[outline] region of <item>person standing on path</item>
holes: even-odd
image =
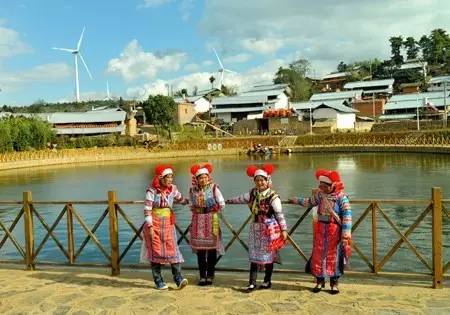
[[[343,190],[344,186],[337,171],[332,171],[320,169],[315,174],[316,178],[319,182],[319,188],[314,192],[312,197],[308,198],[302,197],[290,199],[290,203],[300,205],[306,207],[312,207],[317,206],[317,215],[313,222],[313,247],[311,257],[307,263],[306,270],[316,277],[316,285],[312,291],[316,293],[322,290],[325,286],[325,279],[330,278],[331,293],[335,294],[339,293],[338,282],[339,277],[344,274],[344,265],[346,265],[351,254],[351,249],[350,245],[351,241],[352,214],[348,196]]]
[[[173,210],[173,203],[187,204],[188,200],[184,198],[173,183],[173,167],[166,165],[158,165],[155,169],[154,178],[147,188],[144,207],[144,212],[145,220],[143,230],[143,235],[144,241],[141,250],[141,258],[148,260],[151,264],[153,278],[157,289],[162,290],[168,289],[161,273],[161,266],[170,263],[173,277],[178,289],[182,289],[188,284],[188,280],[183,277],[181,273],[181,265],[184,261],[177,243],[177,235],[175,227],[175,214]]]
[[[211,175],[213,169],[211,164],[203,164],[205,165],[196,164],[191,167],[192,181],[192,185],[190,189],[190,202],[192,214],[192,218],[190,228],[190,244],[193,250],[197,255],[198,266],[200,275],[199,286],[212,285],[215,275],[215,267],[217,260],[217,256],[224,254],[224,250],[223,245],[219,219],[220,212],[226,204],[221,192],[216,184],[212,182]]]
[[[245,289],[245,292],[250,292],[256,289],[256,284],[258,269],[265,270],[264,282],[260,285],[259,289],[270,289],[272,285],[271,280],[274,264],[274,262],[280,263],[279,251],[284,245],[288,236],[287,231],[287,225],[282,210],[281,199],[272,188],[271,181],[271,175],[275,169],[272,164],[266,164],[261,168],[252,165],[247,168],[247,175],[253,178],[255,185],[250,191],[237,197],[227,200],[228,203],[237,204],[247,203],[251,212],[252,218],[250,226],[248,246],[249,247],[250,272],[248,285]]]

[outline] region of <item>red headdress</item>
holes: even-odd
[[[209,163],[205,163],[207,164],[196,164],[191,167],[192,180],[192,184],[193,186],[197,186],[198,185],[197,178],[199,176],[205,174],[209,176],[211,179],[211,174],[213,170],[213,168],[211,164]]]
[[[344,189],[344,185],[341,181],[340,174],[336,171],[332,170],[318,169],[315,174],[317,180],[325,183],[330,184],[333,189],[333,191],[338,192],[342,191]]]
[[[271,174],[274,172],[275,168],[272,164],[264,164],[262,168],[258,168],[257,166],[253,165],[248,166],[246,170],[247,175],[254,178],[257,176],[262,176],[266,178],[269,182],[269,186],[271,183]]]
[[[160,187],[160,180],[167,175],[172,174],[173,174],[173,167],[169,165],[157,165],[155,168],[154,173],[154,177],[152,181],[152,187],[155,188],[159,189]]]

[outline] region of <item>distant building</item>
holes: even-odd
[[[431,78],[429,82],[429,86],[427,90],[430,92],[435,91],[443,91],[444,89],[444,83],[446,86],[446,90],[449,91],[450,89],[450,75],[446,75],[448,76],[439,76]]]
[[[346,90],[362,90],[365,96],[371,96],[373,95],[378,96],[382,95],[383,96],[389,96],[393,94],[394,79],[384,79],[382,80],[360,81],[346,83],[343,88]]]
[[[186,103],[181,103],[177,104],[176,119],[177,124],[181,125],[192,122],[192,121],[196,114],[196,105],[192,103],[190,103],[184,102]]]
[[[331,91],[339,91],[343,89],[344,85],[347,81],[350,76],[350,73],[344,72],[339,72],[335,73],[331,73],[323,77],[319,82],[319,89],[324,92]]]
[[[125,134],[125,128],[126,112],[120,109],[111,108],[84,112],[66,112],[30,114],[28,113],[15,113],[14,116],[37,117],[51,124],[57,135],[93,135],[116,134]]]
[[[415,82],[411,83],[403,83],[399,85],[400,93],[404,94],[415,93],[419,92],[420,91],[421,83],[419,82]]]
[[[211,103],[210,102],[207,98],[201,95],[197,95],[199,96],[190,96],[180,97],[174,98],[174,101],[178,104],[184,104],[189,103],[194,104],[194,108],[196,113],[204,113],[209,111],[211,107]]]
[[[235,96],[218,97],[214,97],[212,101],[212,106],[211,113],[215,115],[217,119],[220,119],[228,123],[233,123],[245,119],[262,118],[264,110],[273,109],[289,108],[289,100],[290,90],[287,84],[269,84],[267,85],[260,85],[254,86],[250,89]]]
[[[450,103],[450,91],[447,93],[445,101],[443,92],[435,91],[433,92],[403,94],[393,95],[389,101],[385,104],[384,108],[385,110],[384,115],[380,116],[380,120],[397,120],[414,119],[417,115],[418,109],[420,114],[425,111],[438,113],[444,111],[444,102],[448,106]]]
[[[335,122],[335,127],[337,130],[348,129],[355,129],[356,115],[358,111],[342,104],[341,105],[341,101],[327,101],[315,107],[312,113],[314,121],[321,121],[330,120]]]

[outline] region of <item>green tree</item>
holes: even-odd
[[[237,87],[235,86],[230,86],[222,85],[221,90],[222,94],[226,95],[227,96],[232,96],[237,95]]]
[[[337,71],[342,72],[343,72],[347,71],[348,67],[348,65],[342,61],[338,64],[337,69]]]
[[[415,59],[418,57],[418,53],[420,49],[417,42],[416,41],[413,37],[407,37],[403,43],[403,45],[406,50],[407,59]]]
[[[403,45],[403,40],[402,36],[394,36],[389,39],[391,47],[391,55],[392,53],[391,59],[395,65],[400,66],[403,62],[403,57],[401,53],[401,49]]]
[[[141,104],[143,108],[148,122],[169,132],[170,136],[170,126],[174,124],[175,120],[176,110],[176,104],[173,98],[168,96],[158,95],[154,96],[150,95],[148,99]]]
[[[276,73],[273,82],[276,84],[283,83],[288,84],[292,92],[291,101],[301,101],[308,100],[312,93],[312,86],[310,81],[306,80],[306,75],[310,70],[310,64],[308,60],[303,59],[299,59],[290,64],[288,68],[280,67]]]
[[[423,59],[429,63],[431,64],[432,62],[432,53],[433,49],[432,46],[432,42],[430,38],[429,38],[425,35],[423,35],[420,39],[418,43],[419,43],[419,46],[422,53],[422,59]]]
[[[442,64],[446,62],[446,57],[448,57],[448,53],[450,48],[450,38],[446,31],[442,29],[436,29],[431,31],[430,40],[431,38],[432,48],[431,56],[432,58],[432,64]]]

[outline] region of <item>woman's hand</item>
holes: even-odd
[[[153,227],[152,226],[148,226],[149,230],[149,235],[151,240],[152,240],[154,235],[153,234]]]
[[[299,202],[298,198],[291,198],[287,201],[291,204],[298,204]]]
[[[189,200],[187,198],[183,199],[180,203],[181,205],[185,205],[189,204]]]
[[[288,234],[286,230],[283,230],[282,233],[283,240],[286,241],[288,237]]]

